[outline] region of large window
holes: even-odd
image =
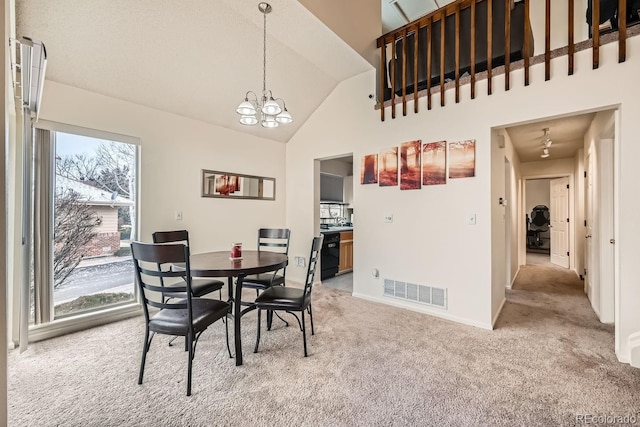
[[[33,226],[31,298],[30,324],[39,325],[78,315],[90,315],[108,308],[131,304],[137,300],[129,245],[137,230],[137,166],[138,146],[128,137],[53,124],[47,129],[35,129],[33,176]]]

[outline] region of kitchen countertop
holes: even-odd
[[[350,226],[339,226],[337,227],[331,227],[328,229],[320,229],[321,234],[325,234],[336,233],[342,232],[353,231],[354,227]]]

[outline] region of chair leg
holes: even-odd
[[[308,309],[310,319],[312,335],[314,335],[314,326],[313,321],[312,308],[311,304],[309,304]]]
[[[193,346],[193,337],[191,332],[190,331],[187,335],[186,340],[188,344],[187,344],[189,348],[188,363],[188,371],[187,392],[187,396],[191,395],[192,368],[193,355],[194,351]]]
[[[285,323],[285,326],[288,327],[289,325],[289,323],[284,319],[275,311],[272,313],[274,314]]]
[[[146,360],[146,355],[149,349],[151,340],[149,338],[149,330],[147,326],[145,329],[145,336],[142,354],[142,357],[140,369],[139,373],[138,384],[142,384],[143,380],[144,369]]]
[[[272,326],[273,317],[273,313],[275,313],[271,310],[267,310],[267,331],[270,331]]]
[[[229,339],[228,322],[222,322],[225,324],[225,328],[226,344],[230,358],[234,358],[233,357],[231,353],[229,342]],[[224,319],[228,316],[226,316],[222,318]]]
[[[307,350],[306,333],[306,329],[305,320],[304,311],[303,309],[301,313],[302,321],[303,343],[304,345],[304,357],[307,357]]]
[[[257,316],[257,335],[256,342],[254,350],[254,353],[257,353],[260,339],[261,319],[261,314],[262,310],[260,309],[258,309]]]

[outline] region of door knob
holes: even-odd
[[[585,238],[587,239],[593,237],[589,234],[585,235]]]

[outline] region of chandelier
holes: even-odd
[[[270,128],[274,128],[279,126],[279,124],[287,124],[293,121],[291,114],[287,111],[285,103],[282,98],[274,98],[271,90],[266,90],[266,15],[272,11],[272,7],[268,3],[262,2],[258,4],[258,8],[263,15],[263,84],[262,93],[259,98],[254,91],[247,91],[244,99],[237,108],[236,111],[240,116],[240,123],[244,125],[253,126],[259,122],[263,127]]]
[[[544,130],[543,128],[544,134],[542,141],[542,148],[543,152],[540,157],[543,158],[547,158],[551,155],[549,149],[552,144],[552,141],[550,136],[550,132],[549,128],[545,128]]]

